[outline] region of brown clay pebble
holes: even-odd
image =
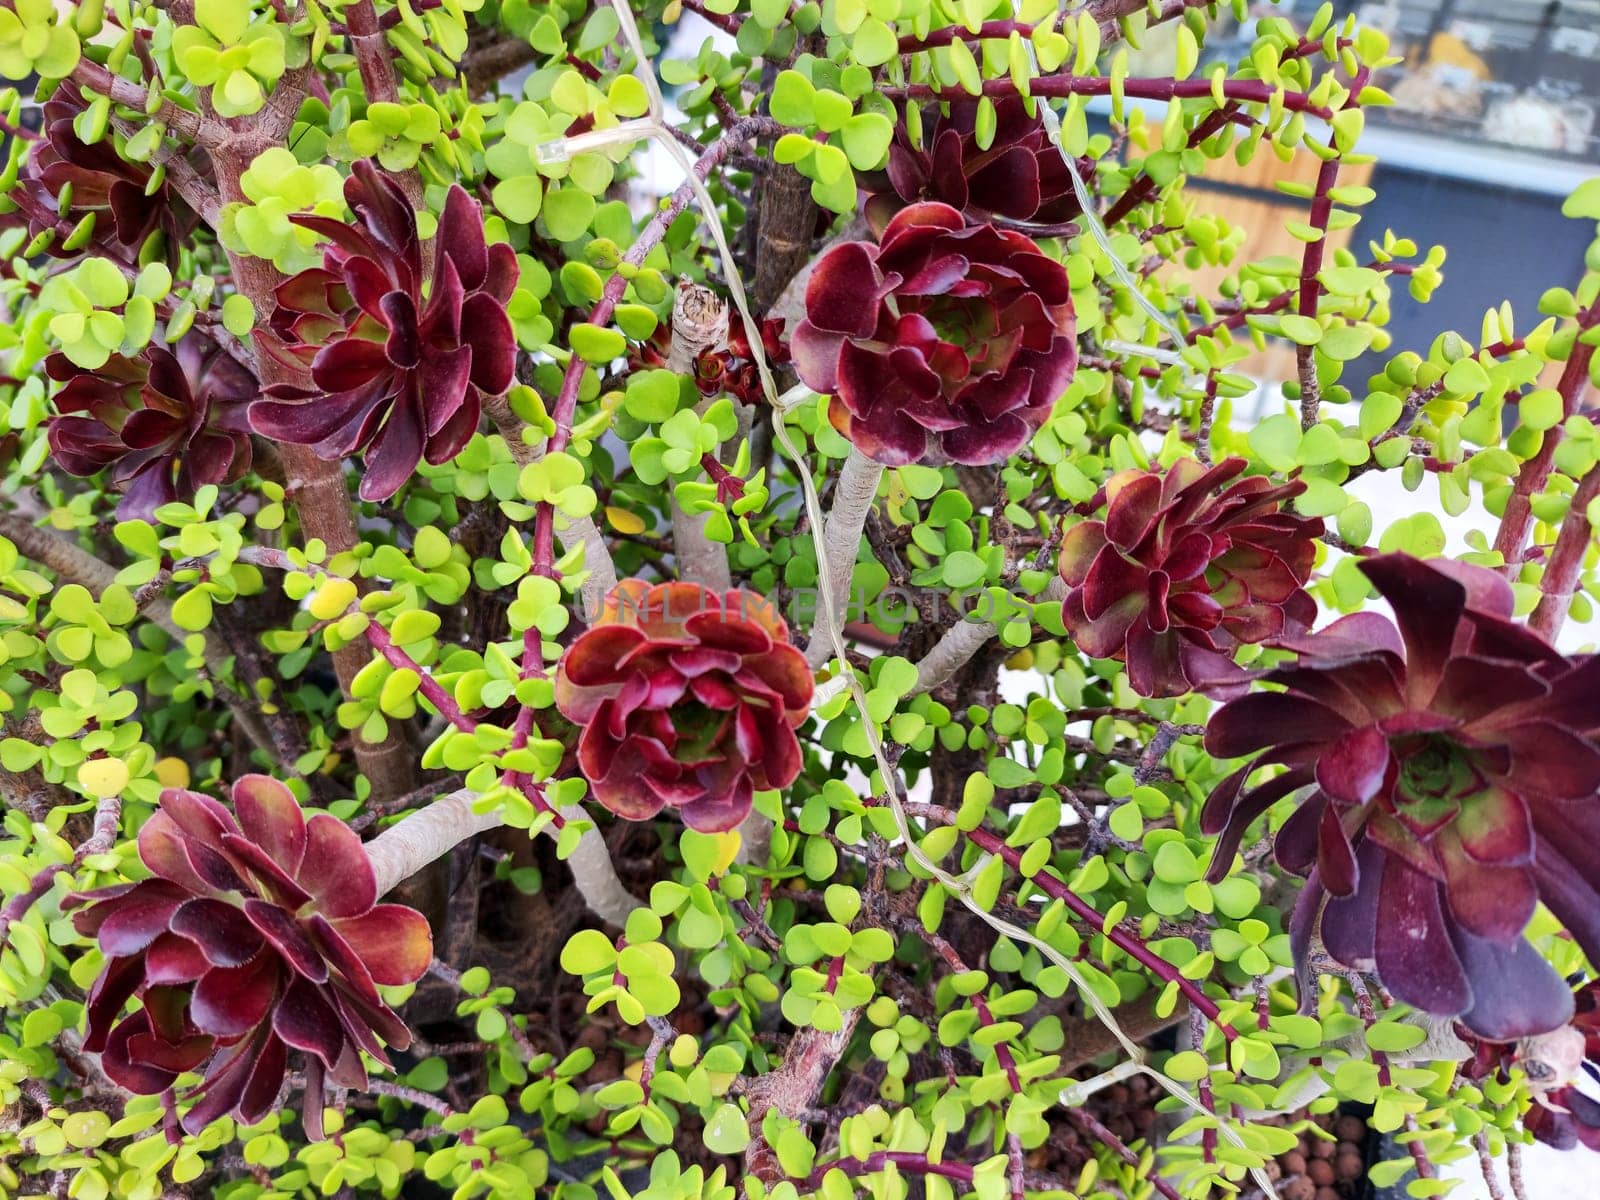
[[[1353,1115],[1346,1115],[1339,1118],[1334,1127],[1334,1131],[1341,1140],[1355,1142],[1363,1141],[1367,1132],[1367,1124],[1360,1118]]]
[[[1281,1178],[1283,1174],[1283,1169],[1275,1159],[1268,1159],[1262,1166],[1263,1174],[1271,1181],[1275,1181]]]
[[[1337,1143],[1316,1138],[1311,1145],[1311,1155],[1315,1158],[1332,1158],[1337,1148]]]
[[[1306,1157],[1300,1150],[1292,1150],[1281,1156],[1278,1161],[1285,1175],[1290,1177],[1304,1174],[1306,1169]]]
[[[1324,1159],[1318,1159],[1309,1163],[1306,1176],[1320,1186],[1333,1184],[1335,1178],[1332,1164]]]
[[[1339,1193],[1332,1187],[1323,1187],[1318,1189],[1315,1195],[1315,1200],[1341,1200]]]
[[[1335,1172],[1338,1179],[1348,1181],[1359,1179],[1365,1171],[1365,1157],[1360,1151],[1353,1148],[1342,1148],[1335,1159]]]
[[[1284,1200],[1316,1200],[1317,1187],[1307,1176],[1300,1176],[1286,1182],[1279,1190],[1280,1197]]]

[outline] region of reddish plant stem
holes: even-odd
[[[1563,435],[1562,425],[1557,425],[1545,431],[1539,451],[1523,463],[1501,520],[1494,547],[1504,558],[1503,572],[1512,577],[1523,562],[1525,545],[1532,522],[1532,497],[1543,488],[1552,468],[1555,451]],[[1563,415],[1569,417],[1577,412],[1588,380],[1589,367],[1596,348],[1581,341],[1574,342],[1557,388],[1563,399]],[[1586,331],[1600,323],[1600,299],[1578,317],[1579,331]]]
[[[1319,170],[1307,223],[1320,234],[1305,246],[1299,280],[1296,310],[1300,316],[1315,319],[1322,289],[1318,276],[1323,264],[1333,203],[1330,192],[1337,184],[1342,157],[1336,156],[1323,161]],[[1313,346],[1301,344],[1295,348],[1300,389],[1299,405],[1303,429],[1309,429],[1317,422],[1320,406],[1320,384],[1316,373]]]
[[[642,1062],[639,1082],[644,1094],[645,1101],[650,1100],[651,1086],[660,1054],[677,1036],[673,1027],[664,1017],[647,1017],[652,1036]]]
[[[1335,154],[1321,163],[1308,216],[1307,223],[1320,235],[1305,245],[1299,281],[1297,312],[1301,317],[1316,318],[1323,285],[1318,277],[1324,261],[1334,201],[1330,193],[1337,184],[1343,154],[1337,150],[1337,136],[1330,136],[1328,146]],[[1317,422],[1320,404],[1320,384],[1316,373],[1313,346],[1302,345],[1297,348],[1297,362],[1300,386],[1300,405],[1302,429],[1308,429]],[[1356,107],[1371,70],[1363,65],[1351,80],[1349,94],[1341,106],[1340,112]]]
[[[1136,207],[1153,197],[1159,189],[1156,180],[1147,173],[1142,173],[1109,208],[1102,218],[1103,224],[1109,228],[1119,223]],[[1240,117],[1243,106],[1241,101],[1233,100],[1202,119],[1190,133],[1186,142],[1189,148],[1197,147]],[[1306,57],[1320,50],[1323,43],[1302,39],[1298,45],[1283,55],[1284,60]],[[1350,44],[1348,39],[1340,39],[1339,44],[1342,48]]]
[[[745,18],[741,15],[718,13],[710,10],[699,0],[683,0],[683,7],[701,17],[715,27],[733,35],[737,36]]]
[[[925,1154],[905,1151],[874,1151],[864,1159],[848,1157],[821,1164],[815,1167],[806,1181],[807,1190],[817,1188],[830,1170],[837,1169],[850,1176],[874,1173],[891,1164],[901,1171],[923,1175],[936,1175],[969,1184],[973,1181],[974,1169],[969,1163],[933,1163]]]
[[[364,89],[370,102],[399,102],[398,77],[386,34],[381,26],[373,0],[355,0],[344,9],[348,33]],[[404,191],[413,208],[423,208],[423,187],[418,173],[414,168],[390,172]]]
[[[1541,598],[1529,621],[1530,628],[1553,643],[1565,620],[1593,532],[1587,513],[1588,506],[1600,491],[1600,468],[1592,468],[1580,482],[1573,496],[1540,584]]]
[[[1298,300],[1298,288],[1289,288],[1259,305],[1243,307],[1195,327],[1187,333],[1190,340],[1212,335],[1224,328],[1232,330],[1244,326],[1251,317],[1272,315],[1283,311]],[[1413,274],[1414,266],[1408,263],[1368,261],[1365,268],[1389,274],[1407,276]],[[1107,219],[1106,224],[1111,225],[1111,221]],[[1508,352],[1502,347],[1501,353]]]
[[[1215,94],[1211,80],[1182,80],[1152,77],[1124,79],[1122,93],[1129,98],[1145,100],[1195,99],[1211,97]],[[1061,74],[1032,80],[1029,95],[1051,98],[1111,95],[1112,80],[1108,77]],[[880,94],[891,99],[928,100],[970,100],[971,94],[961,87],[943,88],[920,84],[881,88]],[[1252,80],[1228,80],[1223,82],[1222,93],[1226,99],[1244,103],[1270,104],[1278,90],[1263,82]],[[1334,115],[1327,107],[1313,103],[1307,93],[1283,91],[1282,104],[1288,112],[1302,112],[1325,119]],[[1020,96],[1014,82],[1008,77],[983,81],[982,94],[991,97]]]
[[[1204,1018],[1192,1008],[1187,1012],[1191,1044],[1197,1051],[1203,1048],[1206,1032]],[[1205,1111],[1214,1117],[1216,1116],[1215,1100],[1209,1073],[1197,1082],[1197,1098]],[[1204,1129],[1201,1136],[1202,1155],[1206,1163],[1215,1163],[1218,1140],[1217,1129],[1212,1127]]]
[[[1232,1025],[1222,1020],[1218,1006],[1198,985],[1184,977],[1176,967],[1151,951],[1143,941],[1118,925],[1113,925],[1103,933],[1111,943],[1167,983],[1175,983],[1191,1005],[1211,1021],[1230,1043],[1239,1035]],[[1078,918],[1097,931],[1105,924],[1102,915],[1091,905],[1073,892],[1065,882],[1041,870],[1027,879],[1051,897],[1062,901]],[[968,839],[981,849],[999,856],[1013,869],[1020,872],[1021,853],[982,828],[965,831]]]
[[[946,46],[958,40],[967,41],[1008,38],[1013,31],[1025,38],[1031,37],[1036,27],[1034,23],[1023,22],[1007,19],[984,22],[976,32],[961,25],[932,30],[925,36],[906,35],[899,38],[898,52],[904,55]]]
[[[369,620],[365,634],[375,650],[394,668],[414,671],[420,679],[418,690],[427,701],[458,730],[470,733],[476,729],[477,723],[463,713],[453,698],[429,672],[393,641],[388,631],[375,620]]]

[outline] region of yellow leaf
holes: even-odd
[[[718,855],[712,874],[717,875],[724,873],[733,862],[740,848],[742,839],[737,829],[724,832],[716,835],[718,843]]]
[[[608,524],[614,529],[623,534],[635,535],[643,533],[646,528],[645,522],[636,514],[627,510],[612,506],[606,506],[605,513]]]
[[[157,761],[154,768],[158,780],[164,788],[187,788],[191,781],[190,770],[184,761],[175,757],[166,757]]]
[[[357,599],[357,586],[349,579],[331,578],[311,598],[307,606],[312,615],[319,620],[329,620],[342,616]]]
[[[130,776],[128,768],[121,760],[114,758],[89,759],[80,765],[77,774],[79,784],[89,794],[97,798],[109,797],[121,793],[128,783]]]

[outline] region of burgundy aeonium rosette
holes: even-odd
[[[57,257],[74,257],[83,250],[64,250],[63,240],[87,214],[95,217],[94,242],[131,263],[138,262],[147,238],[159,231],[164,235],[167,258],[174,259],[197,219],[189,208],[165,183],[151,188],[152,169],[121,157],[108,137],[90,145],[79,138],[74,121],[87,107],[71,85],[59,88],[44,107],[42,132],[21,170],[19,184],[12,196],[28,222],[31,235],[52,228],[59,234],[45,250]]]
[[[1077,360],[1074,315],[1066,270],[1025,235],[986,224],[968,225],[956,208],[927,201],[906,208],[891,218],[878,243],[844,241],[817,262],[806,291],[806,318],[795,328],[791,346],[799,376],[814,391],[831,394],[829,420],[864,454],[891,467],[926,461],[988,466],[1018,451],[1041,425],[1073,377]]]
[[[363,450],[367,466],[358,491],[363,500],[386,500],[406,482],[422,459],[438,466],[458,454],[477,428],[482,394],[499,395],[512,383],[516,345],[506,306],[519,276],[515,253],[507,244],[486,245],[481,209],[460,186],[452,186],[439,221],[432,271],[425,272],[416,215],[398,184],[368,161],[356,162],[344,190],[359,226],[303,213],[289,219],[330,239],[322,266],[302,272],[278,285],[272,330],[296,365],[308,366],[313,386],[275,385],[249,410],[252,426],[265,437],[312,446],[323,458],[340,458]]]
[[[924,145],[913,145],[904,122],[899,122],[884,170],[863,176],[864,214],[874,230],[882,231],[895,213],[908,204],[929,200],[947,204],[975,220],[996,220],[1056,227],[1078,215],[1080,209],[1066,164],[1055,145],[1051,143],[1037,115],[1030,116],[1022,97],[994,99],[995,130],[987,148],[980,146],[977,131],[978,100],[948,101],[945,112],[935,107],[923,117]]]
[[[789,642],[787,627],[768,600],[741,590],[719,593],[687,581],[653,585],[626,579],[607,597],[600,617],[565,653],[556,675],[555,696],[560,712],[582,728],[576,760],[601,804],[618,815],[635,820],[650,819],[666,807],[676,808],[689,828],[716,833],[736,827],[750,811],[754,790],[789,786],[802,768],[801,752],[795,731],[809,710],[814,680],[802,654]]]
[[[1247,828],[1277,800],[1303,790],[1298,806],[1276,835],[1276,858],[1285,869],[1308,877],[1290,928],[1302,973],[1314,931],[1335,961],[1354,969],[1373,969],[1394,997],[1429,1013],[1456,1017],[1478,1035],[1504,1041],[1549,1031],[1571,1019],[1573,996],[1557,973],[1521,935],[1537,904],[1544,903],[1594,961],[1600,961],[1600,750],[1585,732],[1600,727],[1600,657],[1573,663],[1513,620],[1510,585],[1485,568],[1390,553],[1359,564],[1395,613],[1395,622],[1373,612],[1341,617],[1321,632],[1279,639],[1299,660],[1262,675],[1284,691],[1255,693],[1224,704],[1208,725],[1205,749],[1220,758],[1254,756],[1214,790],[1202,813],[1202,829],[1218,837],[1211,878],[1224,876]],[[1245,779],[1264,765],[1288,769],[1245,792]],[[1302,995],[1315,995],[1307,974],[1302,975]]]
[[[1124,471],[1106,483],[1106,516],[1070,526],[1063,537],[1057,569],[1069,588],[1061,618],[1080,649],[1091,656],[1126,662],[1130,686],[1141,695],[1166,698],[1245,679],[1231,658],[1235,647],[1306,627],[1315,619],[1315,604],[1303,589],[1313,565],[1323,521],[1299,516],[1283,506],[1305,488],[1300,482],[1278,485],[1261,476],[1239,477],[1248,464],[1239,457],[1209,467],[1185,457],[1163,471]]]
[[[68,473],[86,478],[108,469],[112,486],[125,493],[116,511],[120,519],[150,519],[160,504],[191,499],[199,486],[232,482],[248,470],[252,458],[246,417],[247,405],[260,391],[253,375],[217,345],[199,333],[189,333],[173,349],[152,345],[133,358],[114,355],[96,371],[86,371],[58,352],[46,359],[46,374],[65,385],[53,399],[59,414],[49,419],[46,431],[55,462]]]
[[[138,1094],[164,1094],[188,1071],[204,1076],[183,1098],[195,1101],[181,1123],[192,1134],[229,1112],[248,1125],[271,1112],[294,1050],[303,1056],[306,1091],[303,1117],[309,1136],[320,1138],[324,1076],[347,1088],[367,1085],[362,1051],[388,1067],[384,1045],[400,1050],[411,1044],[409,1029],[381,998],[376,986],[411,984],[431,962],[431,936],[425,918],[407,906],[377,903],[375,876],[357,834],[328,813],[305,818],[288,788],[267,776],[247,775],[232,785],[233,813],[211,797],[170,788],[138,835],[139,856],[154,878],[72,897],[78,931],[97,940],[107,962],[88,999],[86,1049],[100,1054],[103,1069],[114,1082]],[[142,1006],[123,1016],[130,997]]]

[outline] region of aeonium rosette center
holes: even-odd
[[[264,775],[246,775],[232,785],[233,811],[207,796],[169,788],[137,837],[140,859],[154,877],[72,897],[78,932],[96,939],[107,963],[88,996],[86,1050],[99,1053],[106,1076],[135,1094],[166,1094],[186,1072],[203,1076],[182,1098],[193,1102],[181,1124],[191,1134],[230,1112],[249,1125],[271,1112],[295,1051],[301,1057],[306,1085],[303,1119],[310,1137],[320,1138],[325,1077],[348,1089],[367,1086],[362,1052],[388,1067],[385,1046],[404,1050],[412,1041],[407,1027],[382,999],[377,987],[415,983],[432,959],[431,931],[422,915],[402,905],[378,904],[373,870],[356,832],[328,813],[306,818],[286,786]],[[141,1007],[124,1015],[125,1004],[136,997]]]
[[[684,581],[651,586],[639,580],[625,580],[607,597],[600,617],[565,653],[556,675],[555,696],[560,712],[582,728],[577,751],[578,764],[601,804],[619,816],[642,821],[672,806],[691,829],[719,833],[736,827],[750,811],[754,791],[789,786],[803,765],[795,731],[808,713],[814,681],[803,656],[789,641],[787,627],[769,600],[739,589],[721,593]]]
[[[806,317],[794,330],[792,346],[797,372],[808,387],[831,396],[829,419],[865,456],[896,467],[924,461],[987,465],[1006,459],[1029,441],[1073,378],[1077,361],[1076,328],[1067,271],[1025,235],[986,224],[969,225],[954,207],[927,201],[903,209],[888,222],[878,243],[854,241],[838,244],[818,261],[806,287]]]
[[[1353,969],[1373,970],[1394,997],[1432,1014],[1455,1017],[1480,1036],[1505,1041],[1553,1030],[1572,1017],[1573,996],[1558,974],[1522,935],[1538,904],[1543,903],[1596,962],[1600,947],[1600,749],[1586,733],[1600,726],[1600,657],[1573,663],[1511,618],[1513,599],[1509,584],[1485,568],[1390,553],[1359,565],[1394,611],[1394,622],[1374,612],[1347,615],[1320,632],[1278,639],[1299,658],[1261,676],[1284,690],[1254,693],[1225,703],[1208,724],[1206,749],[1219,757],[1255,756],[1215,789],[1202,813],[1202,828],[1218,837],[1211,878],[1224,876],[1248,827],[1279,799],[1299,792],[1298,805],[1276,835],[1276,855],[1283,868],[1308,877],[1291,926],[1304,997],[1312,996],[1307,959],[1314,933],[1334,960]],[[1287,768],[1246,792],[1242,785],[1258,767]]]
[[[1106,516],[1070,525],[1063,537],[1057,569],[1070,588],[1061,617],[1077,645],[1088,655],[1126,662],[1130,686],[1141,695],[1164,698],[1244,680],[1232,657],[1235,648],[1307,627],[1315,617],[1315,604],[1303,589],[1313,567],[1322,520],[1298,516],[1285,504],[1305,489],[1301,482],[1278,485],[1261,476],[1240,477],[1247,463],[1234,457],[1210,467],[1185,457],[1164,471],[1123,471],[1106,483]]]

